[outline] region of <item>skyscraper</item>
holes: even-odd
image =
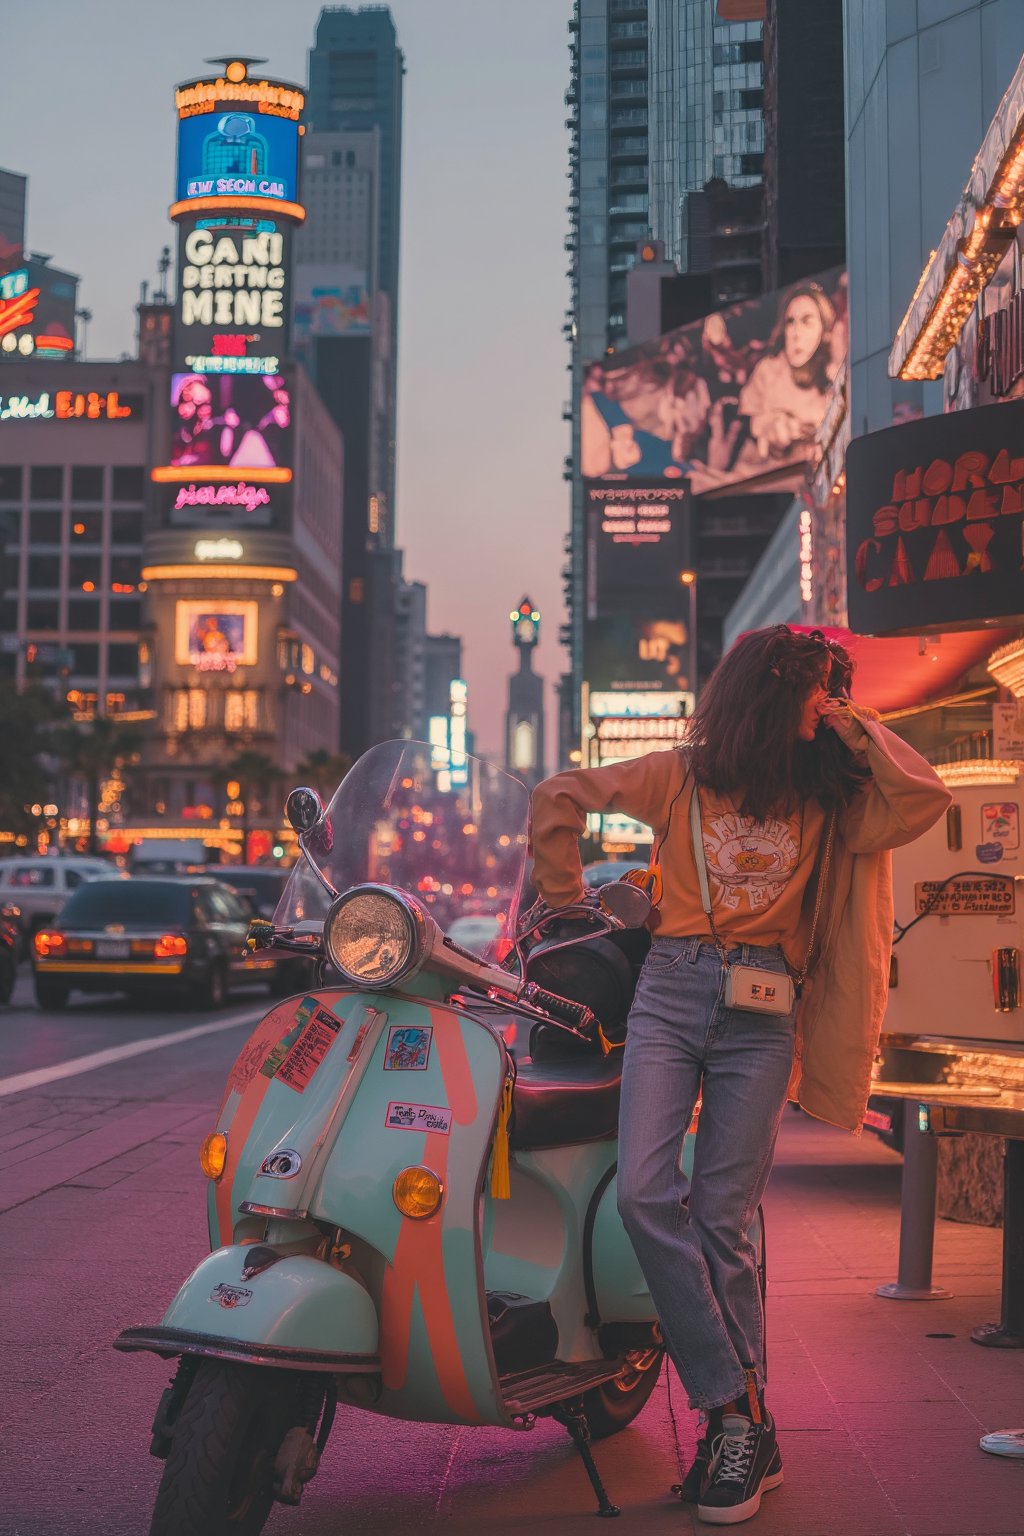
[[[296,338],[318,388],[345,437],[341,703],[343,749],[354,755],[393,732],[395,632],[402,622],[400,553],[395,549],[395,465],[403,62],[391,13],[385,5],[360,8],[328,7],[321,12],[310,57],[307,157],[309,219],[301,237],[295,299]]]
[[[319,18],[314,46],[310,51],[308,119],[314,131],[378,130],[380,145],[379,196],[377,213],[380,285],[391,301],[393,330],[397,333],[401,196],[401,164],[404,56],[398,45],[395,24],[387,5],[373,5],[354,10],[346,6],[324,7]]]

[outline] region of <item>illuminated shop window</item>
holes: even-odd
[[[179,732],[204,728],[206,724],[208,696],[204,689],[179,689],[172,692],[170,699],[170,716],[169,723],[172,729]]]
[[[256,729],[258,722],[258,707],[259,695],[256,690],[244,690],[232,689],[224,693],[224,729],[233,732]]]

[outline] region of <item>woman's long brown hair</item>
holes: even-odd
[[[797,633],[781,625],[748,633],[735,643],[720,661],[705,686],[689,726],[686,750],[698,783],[735,798],[740,811],[761,821],[773,814],[790,814],[803,799],[815,798],[826,811],[845,808],[869,775],[832,729],[821,725],[812,743],[799,740],[798,733],[803,707],[812,689],[823,680],[831,693],[847,692],[854,668],[846,649],[816,631]]]

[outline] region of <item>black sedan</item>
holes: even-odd
[[[244,944],[252,909],[232,890],[215,879],[138,878],[125,881],[84,882],[69,898],[55,923],[35,934],[33,959],[36,999],[43,1009],[63,1008],[72,989],[94,992],[120,991],[141,996],[187,995],[197,1007],[218,1008],[224,1003],[232,987],[265,980],[275,993],[282,989],[278,961],[249,953]]]

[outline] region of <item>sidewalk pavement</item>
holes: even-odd
[[[875,1285],[896,1279],[901,1160],[868,1134],[856,1139],[788,1110],[767,1201],[769,1399],[779,1422],[786,1477],[782,1490],[767,1496],[755,1526],[759,1536],[934,1536],[1021,1536],[1024,1531],[1024,1461],[993,1457],[978,1449],[978,1437],[989,1429],[1024,1426],[1024,1357],[1020,1352],[983,1348],[970,1341],[970,1328],[1000,1316],[1001,1231],[939,1220],[936,1229],[934,1281],[955,1293],[949,1300],[893,1301],[874,1296]]]

